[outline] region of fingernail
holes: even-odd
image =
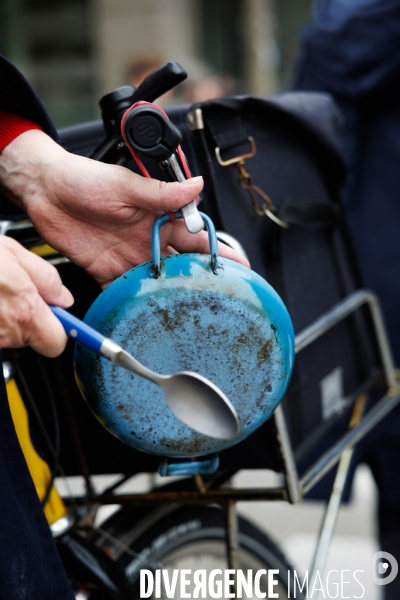
[[[65,287],[63,287],[62,294],[62,301],[64,305],[65,309],[71,307],[74,303],[74,298],[70,291]]]
[[[203,178],[202,176],[199,176],[185,180],[182,183],[181,181],[181,185],[193,185],[199,183]]]

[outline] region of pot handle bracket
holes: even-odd
[[[152,253],[153,267],[152,269],[154,277],[159,277],[161,273],[161,252],[160,229],[163,224],[171,220],[171,214],[176,218],[183,218],[182,211],[178,210],[162,215],[155,220],[152,231]],[[207,227],[209,241],[212,271],[216,274],[218,267],[218,242],[214,225],[210,217],[201,212],[199,212]]]
[[[158,471],[160,476],[189,476],[199,474],[204,475],[216,472],[219,466],[219,455],[216,455],[211,458],[203,461],[197,461],[177,463],[170,463],[166,460],[163,460],[160,464]]]

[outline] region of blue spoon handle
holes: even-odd
[[[71,338],[79,342],[96,353],[100,353],[101,345],[107,338],[101,334],[67,311],[57,306],[49,305],[50,308],[54,314],[60,321],[64,328],[67,335]]]

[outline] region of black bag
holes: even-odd
[[[296,334],[361,285],[339,204],[339,194],[346,172],[340,148],[340,117],[330,97],[326,94],[304,93],[289,93],[269,100],[249,96],[211,101],[202,105],[172,107],[166,112],[183,133],[182,146],[194,175],[203,174],[205,182],[201,209],[212,217],[217,228],[234,236],[243,246],[254,270],[267,279],[284,299],[292,318]],[[350,405],[365,382],[376,375],[376,358],[368,316],[361,309],[297,355],[294,374],[284,404],[291,440],[301,473],[329,439],[334,440],[347,425]],[[94,473],[151,471],[157,468],[159,460],[128,447],[113,439],[93,418],[71,383],[71,349],[60,361],[62,374],[70,398],[90,470]],[[280,471],[282,467],[277,445],[273,418],[249,438],[221,455],[221,468],[270,468]],[[105,136],[101,121],[60,130],[61,142],[69,151],[88,156]],[[72,265],[65,265],[59,269],[78,301],[73,309],[81,318],[99,291],[88,276]],[[269,198],[272,204],[256,192],[252,203],[248,190],[251,181],[245,175],[242,188],[238,182],[238,169],[231,165],[223,166],[218,162],[215,147],[224,161],[250,152],[253,138],[257,152],[242,165],[253,181]],[[67,474],[80,473],[79,461],[71,451],[62,451],[61,462]],[[266,202],[272,216],[289,224],[283,228],[263,212]],[[68,439],[71,425],[66,417],[63,439]],[[153,176],[162,178],[162,173],[153,165],[149,165]]]
[[[191,107],[187,121],[193,132],[184,136],[189,160],[205,178],[204,203],[202,208],[212,216],[217,227],[229,232],[243,245],[254,269],[269,281],[283,298],[291,315],[296,335],[349,294],[362,286],[339,202],[339,195],[346,173],[340,146],[340,116],[331,98],[327,94],[289,93],[267,100],[251,97],[215,100]],[[360,310],[297,355],[295,370],[284,404],[293,448],[302,472],[320,450],[334,441],[347,425],[349,406],[364,384],[376,375],[378,360],[368,315]],[[257,153],[238,167],[244,168],[243,189],[238,183],[239,169],[231,165],[220,165],[248,152],[254,139]],[[261,212],[266,200],[255,191],[251,198],[247,190],[250,180],[248,174],[252,177],[253,183],[267,195],[276,209],[271,218]],[[247,452],[239,446],[237,456],[252,467],[259,459],[259,450],[252,439]],[[173,111],[171,117],[185,131],[183,109],[177,119]],[[283,228],[272,219],[276,217],[290,226]],[[264,466],[271,466],[264,453]]]

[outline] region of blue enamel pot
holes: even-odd
[[[86,314],[85,322],[119,344],[146,366],[162,374],[171,374],[180,371],[194,371],[205,376],[220,388],[236,407],[241,429],[236,437],[229,440],[211,438],[196,432],[177,419],[168,407],[162,391],[157,385],[119,367],[77,343],[75,350],[75,372],[80,390],[99,421],[113,434],[127,444],[143,451],[165,457],[194,457],[218,452],[243,440],[267,420],[281,400],[288,386],[294,363],[294,337],[292,323],[283,302],[271,286],[255,272],[231,260],[218,257],[216,233],[211,220],[202,214],[207,225],[211,255],[179,254],[160,258],[160,226],[171,218],[167,214],[157,219],[153,228],[153,260],[128,271],[102,292]]]

